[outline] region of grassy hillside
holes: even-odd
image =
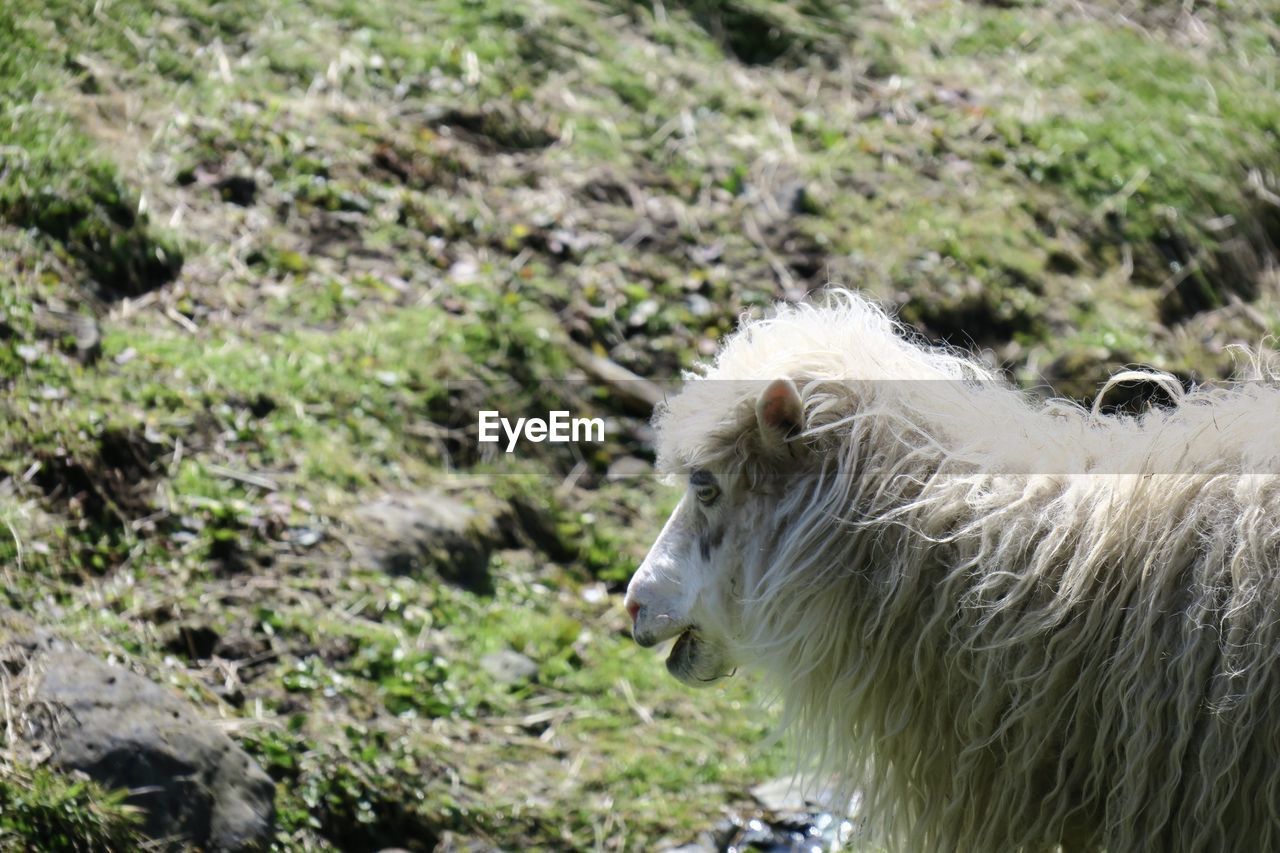
[[[787,764],[747,678],[692,695],[666,676],[659,657],[630,643],[618,594],[675,497],[652,477],[608,478],[617,459],[650,456],[640,413],[616,396],[570,382],[585,351],[662,382],[710,352],[741,315],[834,281],[867,289],[933,338],[982,349],[1020,381],[1087,399],[1115,367],[1143,361],[1201,380],[1230,371],[1229,345],[1280,333],[1273,250],[1280,233],[1279,7],[1272,3],[885,2],[706,0],[696,2],[233,0],[13,0],[0,9],[0,604],[180,689],[226,726],[277,780],[280,849],[460,848],[476,840],[506,848],[643,849],[691,839]],[[393,576],[364,560],[365,507],[385,495],[435,490],[473,508],[484,583],[450,582],[452,554]],[[123,846],[131,818],[117,796],[9,759],[0,734],[0,844],[58,835]],[[614,440],[590,458],[485,458],[467,430],[476,407],[541,410],[565,403],[612,420]],[[537,671],[509,681],[478,664],[503,649],[526,655]]]

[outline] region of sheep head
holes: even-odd
[[[667,661],[668,672],[687,685],[703,686],[731,674],[739,662],[743,635],[741,594],[744,586],[742,545],[770,521],[765,472],[782,473],[795,463],[796,446],[793,440],[803,429],[804,409],[799,390],[790,378],[770,382],[753,400],[739,400],[721,424],[719,441],[752,457],[745,466],[740,454],[703,460],[684,467],[677,475],[686,491],[627,588],[625,606],[633,621],[633,637],[646,648],[677,637]]]

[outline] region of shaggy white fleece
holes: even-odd
[[[970,357],[921,345],[879,308],[852,292],[836,291],[825,306],[783,306],[773,318],[747,324],[657,417],[660,467],[674,475],[708,467],[756,496],[738,505],[734,612],[700,628],[736,646],[735,660],[762,669],[784,699],[785,719],[805,754],[862,793],[862,816],[870,836],[905,851],[1104,850],[1108,851],[1280,851],[1280,477],[1280,391],[1269,380],[1184,392],[1172,382],[1175,405],[1136,418],[1104,416],[1065,402],[1037,402]],[[750,417],[765,381],[793,378],[803,403],[803,425],[782,458],[761,453]]]

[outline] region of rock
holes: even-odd
[[[784,776],[767,781],[752,787],[749,792],[754,799],[765,809],[771,812],[800,812],[809,811],[815,808],[840,814],[853,814],[856,810],[857,800],[843,808],[836,801],[835,793],[825,786],[821,787],[814,786],[811,781],[799,776]]]
[[[725,853],[742,850],[763,851],[770,853],[813,853],[817,851],[839,851],[859,849],[850,845],[857,833],[857,828],[851,820],[837,817],[825,812],[809,811],[782,814],[768,813],[747,816],[732,813],[711,832],[702,832],[697,841],[677,850],[690,853],[706,851]]]
[[[644,460],[633,456],[621,456],[610,463],[605,478],[610,482],[642,476],[654,474],[653,466]]]
[[[89,365],[94,364],[102,355],[102,336],[100,327],[95,317],[77,314],[72,321],[72,327],[75,344],[76,358],[84,364]]]
[[[59,346],[85,364],[94,364],[102,355],[102,333],[97,319],[91,315],[72,310],[66,306],[50,307],[41,305],[36,308],[35,317],[36,326],[41,336],[62,341]],[[73,349],[64,342],[73,342]],[[18,352],[20,357],[26,358],[22,352]]]
[[[32,741],[47,746],[54,767],[81,771],[108,788],[129,789],[127,801],[145,812],[143,832],[177,849],[192,847],[224,851],[254,850],[266,847],[274,824],[274,783],[254,760],[213,724],[200,718],[193,707],[168,690],[125,669],[108,665],[94,656],[54,641],[44,641],[44,649],[28,661],[29,673],[40,676],[31,704],[54,712],[28,716],[28,735]]]
[[[524,655],[509,649],[485,655],[480,662],[481,667],[500,683],[509,684],[532,679],[538,674],[539,668],[536,662]]]
[[[811,853],[817,851],[841,851],[850,849],[848,845],[857,830],[849,820],[836,818],[826,813],[809,813],[745,818],[733,817],[720,828],[715,849],[721,851],[751,850],[772,853]]]
[[[356,512],[357,540],[357,558],[366,564],[395,575],[419,575],[426,571],[433,571],[446,581],[476,592],[487,593],[492,591],[489,562],[495,539],[495,525],[493,516],[439,492],[427,491],[419,493],[386,495],[362,507]]]
[[[452,832],[446,832],[435,848],[435,853],[505,853],[500,849],[485,841],[475,839],[470,837],[460,836]],[[385,850],[380,853],[393,853]]]
[[[751,796],[764,808],[771,811],[803,811],[810,805],[803,793],[803,780],[795,777],[781,777],[758,784],[750,789]]]

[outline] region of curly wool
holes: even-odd
[[[869,835],[894,849],[915,851],[1150,850],[1280,850],[1280,477],[1280,389],[1264,381],[1183,392],[1174,384],[1175,405],[1136,418],[1103,416],[1062,401],[1036,402],[969,357],[920,345],[886,314],[856,294],[838,290],[825,306],[787,306],[729,339],[716,361],[658,414],[659,463],[669,472],[714,464],[759,482],[760,467],[742,427],[765,380],[792,377],[801,392],[805,417],[793,463],[805,476],[775,472],[744,520],[742,643],[783,699],[785,723],[806,757],[862,794],[861,817]]]

